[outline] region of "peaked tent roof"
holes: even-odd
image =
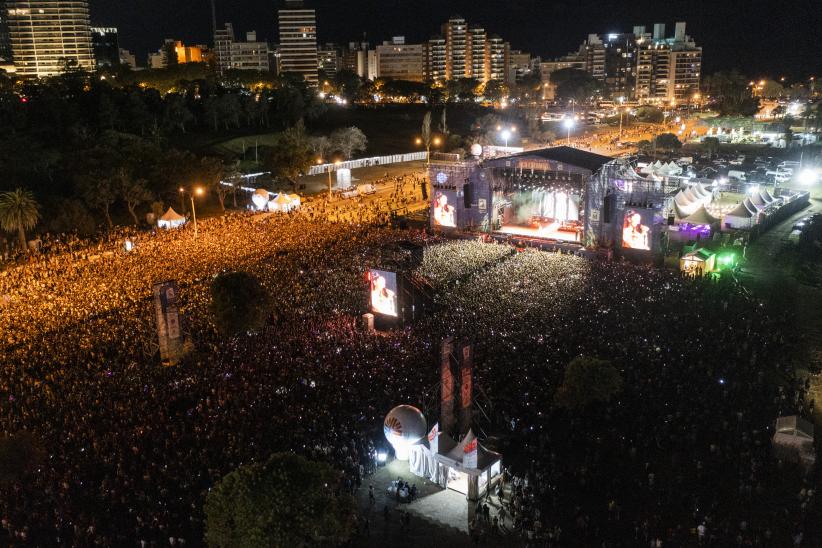
[[[715,218],[708,212],[704,206],[702,206],[695,211],[695,212],[681,220],[691,224],[695,224],[712,225],[718,223],[719,219]]]
[[[184,216],[180,215],[174,211],[172,207],[169,207],[167,211],[163,215],[159,220],[170,222],[177,222],[186,220]]]
[[[746,205],[743,201],[735,209],[725,215],[730,216],[744,218],[751,218],[754,214]]]

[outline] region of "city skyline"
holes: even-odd
[[[442,21],[457,14],[510,41],[512,47],[546,59],[555,58],[578,46],[582,38],[592,33],[629,32],[634,25],[661,22],[671,25],[676,21],[686,21],[693,36],[705,49],[705,73],[736,68],[752,74],[801,78],[821,71],[822,60],[812,34],[821,18],[812,8],[812,0],[801,0],[785,6],[761,2],[712,4],[707,11],[698,4],[676,1],[663,4],[643,1],[624,7],[613,1],[593,0],[572,6],[546,5],[530,0],[509,3],[503,6],[497,3],[456,0],[446,6],[426,0],[410,4],[397,1],[378,3],[367,0],[354,0],[343,5],[323,0],[313,0],[307,5],[317,10],[318,43],[361,41],[364,32],[372,45],[403,34],[409,43],[419,43],[437,34]],[[140,59],[166,37],[194,43],[211,43],[211,14],[209,0],[180,0],[171,6],[157,0],[146,0],[139,5],[123,0],[91,0],[92,24],[119,27],[122,47],[136,52]],[[256,30],[260,39],[277,42],[277,9],[285,3],[271,0],[234,0],[230,3],[217,0],[217,24],[232,22],[238,32]],[[763,22],[778,19],[787,23],[762,33]],[[717,20],[733,24],[716,25]]]

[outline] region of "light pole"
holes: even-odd
[[[619,121],[619,136],[621,137],[623,133],[623,116],[624,110],[623,106],[625,98],[623,97],[619,97],[619,101],[620,105],[618,108],[620,116]]]
[[[509,140],[514,132],[518,131],[517,130],[516,126],[510,126],[510,128],[504,128],[498,124],[497,129],[500,133],[500,135],[503,139],[505,143],[505,148],[508,149]]]
[[[429,140],[424,143],[426,148],[426,167],[430,166],[430,155],[431,145],[433,144],[435,147],[440,145],[441,141],[440,137],[434,137],[433,139]],[[415,139],[415,142],[418,146],[423,144],[423,140],[420,136]]]
[[[570,134],[571,130],[574,125],[574,119],[569,117],[564,120],[563,125],[566,127],[567,131],[567,144],[570,145]]]
[[[202,187],[195,187],[193,192],[186,191],[182,186],[179,189],[181,196],[187,193],[189,195],[191,202],[192,213],[192,217],[194,225],[194,234],[195,240],[198,236],[198,227],[196,215],[196,211],[194,198],[195,194],[200,197],[204,192]]]

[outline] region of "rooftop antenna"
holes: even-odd
[[[215,0],[211,0],[212,23],[212,34],[216,33],[216,9]]]

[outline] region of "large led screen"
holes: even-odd
[[[623,217],[622,240],[622,247],[627,249],[646,250],[651,251],[652,235],[653,211],[646,209],[626,209]]]
[[[456,193],[452,191],[435,190],[433,195],[432,208],[432,226],[437,227],[456,227]]]
[[[370,289],[370,303],[372,312],[378,314],[395,317],[398,317],[397,290],[397,278],[396,273],[372,269],[369,271]]]

